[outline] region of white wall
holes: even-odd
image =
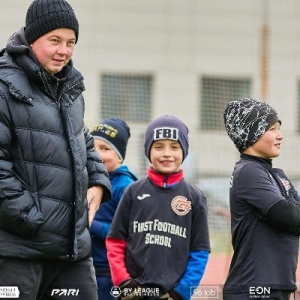
[[[154,94],[153,117],[165,113],[175,114],[186,122],[191,131],[191,156],[197,169],[197,173],[207,173],[230,174],[234,161],[238,158],[238,154],[224,131],[216,132],[198,132],[200,99],[199,92],[200,79],[202,75],[229,76],[245,76],[253,79],[253,92],[252,97],[261,99],[261,30],[264,18],[264,3],[267,8],[267,22],[270,31],[269,42],[268,94],[265,100],[272,104],[279,112],[283,122],[282,130],[285,135],[285,143],[282,154],[277,163],[291,176],[300,176],[298,164],[300,140],[295,132],[297,117],[297,82],[300,76],[300,43],[299,39],[300,27],[300,0],[242,0],[184,0],[125,0],[69,0],[76,12],[80,22],[80,34],[74,58],[75,66],[84,74],[87,89],[85,93],[87,105],[86,122],[89,127],[100,120],[100,73],[105,72],[128,72],[154,74]],[[24,24],[25,14],[31,0],[9,0],[0,12],[0,42],[2,46],[12,32]],[[126,161],[133,169],[137,167],[137,156],[144,153],[137,153],[138,134],[143,132],[144,127],[134,128]]]

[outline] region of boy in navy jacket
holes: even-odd
[[[108,251],[108,257],[114,284],[120,287],[121,293],[121,299],[182,299],[186,300],[191,299],[193,289],[197,287],[203,275],[210,251],[207,217],[207,205],[205,195],[196,187],[186,182],[181,165],[188,153],[188,129],[184,123],[174,116],[164,115],[154,120],[148,125],[145,135],[145,154],[151,163],[146,177],[134,183],[127,188],[117,210],[106,242]]]
[[[125,158],[128,141],[130,137],[130,128],[124,120],[119,118],[112,118],[110,119],[105,119],[91,130],[91,134],[94,138],[94,145],[102,160],[108,172],[112,187],[112,200],[103,204],[97,212],[90,229],[92,240],[92,251],[93,261],[95,268],[98,287],[98,299],[104,300],[115,299],[111,294],[112,283],[105,242],[115,212],[125,188],[138,179],[123,162]]]

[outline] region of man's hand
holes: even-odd
[[[89,226],[91,226],[91,224],[99,207],[100,206],[103,195],[103,187],[99,186],[92,186],[94,187],[90,187],[87,191],[88,210],[88,214]]]

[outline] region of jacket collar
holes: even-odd
[[[78,86],[81,92],[85,90],[81,73],[76,70],[73,66],[72,60],[70,60],[68,64],[57,76],[53,76],[47,73],[41,66],[36,59],[29,46],[25,38],[24,28],[20,28],[22,29],[12,35],[8,41],[6,48],[1,51],[0,60],[1,75],[0,78],[9,85],[11,93],[17,98],[30,104],[34,98],[28,79],[33,82],[50,96],[56,100],[60,98],[63,93],[75,86]],[[64,85],[60,85],[60,82],[64,82]],[[60,86],[61,86],[65,89],[61,90]]]
[[[153,167],[149,167],[147,171],[147,174],[150,180],[157,186],[166,188],[171,187],[178,184],[179,182],[183,180],[184,176],[183,174],[183,170],[179,170],[178,172],[169,174],[161,173],[158,172],[153,169]]]

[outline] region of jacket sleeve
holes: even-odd
[[[0,174],[0,227],[10,232],[16,233],[24,237],[28,237],[36,234],[37,231],[43,222],[43,217],[38,206],[37,195],[30,192],[30,191],[26,184],[19,179],[14,171],[10,150],[11,145],[13,138],[13,131],[11,123],[10,114],[6,101],[3,95],[0,94]]]
[[[105,240],[107,236],[110,229],[110,223],[96,220],[94,219],[91,226],[90,231],[91,235],[94,236],[98,236],[96,237],[103,239],[101,240]]]
[[[125,259],[126,245],[126,241],[121,239],[111,238],[107,238],[106,240],[107,254],[111,272],[113,284],[117,286],[118,285],[127,280],[131,279],[126,267]]]
[[[285,230],[293,234],[300,236],[300,203],[295,201],[291,201],[281,200],[272,207],[270,209],[268,213],[267,212],[267,217],[270,223],[274,224],[277,227],[283,230]]]
[[[178,284],[174,289],[184,300],[189,300],[191,297],[191,288],[193,287],[197,288],[203,276],[208,259],[209,255],[209,251],[200,250],[194,251],[190,251],[189,258],[185,272],[181,278]]]
[[[89,134],[88,130],[85,126],[86,151],[87,151],[87,168],[89,176],[89,187],[94,186],[102,186],[104,189],[104,193],[103,198],[101,203],[105,202],[111,198],[111,184],[110,182],[108,173],[99,155],[96,151],[94,147],[94,141],[93,137]]]
[[[107,222],[100,220],[96,217],[95,217],[90,228],[90,231],[91,235],[96,236],[101,239],[105,240],[107,236],[111,226],[110,227],[111,222]],[[113,196],[111,200],[110,201],[112,206],[114,210],[115,211],[127,186],[128,186],[127,182],[124,186],[122,183],[119,187],[114,187],[113,192]],[[99,211],[95,214],[100,214],[103,212]]]

